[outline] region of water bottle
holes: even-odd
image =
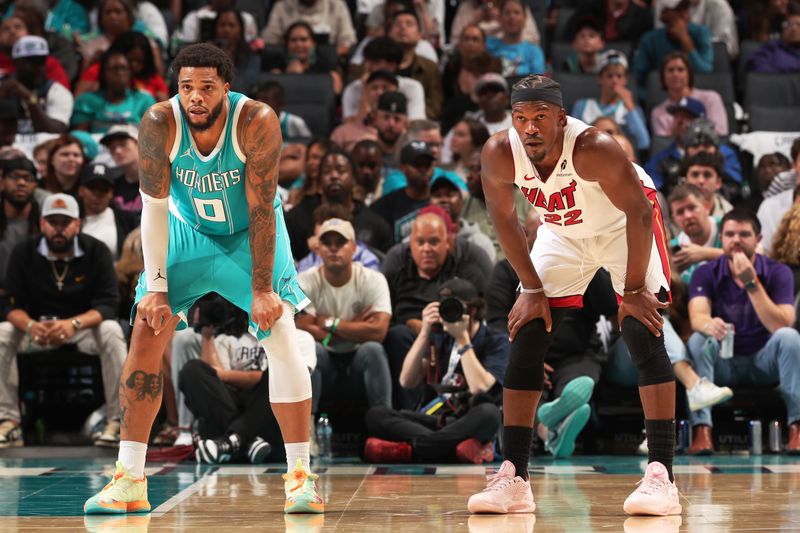
[[[331,442],[332,438],[332,428],[329,420],[327,414],[322,413],[317,421],[316,430],[316,434],[319,451],[319,458],[321,463],[326,464],[330,464],[332,461],[332,446]]]
[[[723,359],[731,359],[734,355],[733,349],[734,347],[734,330],[732,324],[726,324],[726,333],[722,340],[720,344],[720,352],[719,356]]]
[[[762,425],[760,420],[751,420],[749,424],[750,434],[750,451],[751,455],[762,455]]]

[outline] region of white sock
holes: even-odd
[[[309,465],[310,465],[309,454],[309,442],[303,442],[299,443],[285,443],[285,448],[287,459],[287,472],[293,471],[296,466],[297,459],[300,459],[304,469],[308,472],[310,470]]]
[[[137,479],[143,478],[145,461],[147,448],[147,444],[139,442],[121,440],[119,447],[118,460],[122,463],[123,467],[128,470],[133,477]]]

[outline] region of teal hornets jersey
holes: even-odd
[[[244,103],[249,99],[242,94],[230,91],[228,95],[228,109],[225,127],[214,149],[206,156],[199,152],[181,110],[177,94],[170,99],[176,123],[176,137],[170,153],[171,170],[170,179],[170,211],[178,218],[199,232],[214,235],[231,235],[249,227],[249,211],[245,190],[245,178],[246,156],[242,153],[237,136],[237,125]],[[275,204],[280,205],[280,200],[276,194]]]

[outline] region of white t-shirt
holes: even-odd
[[[388,284],[384,276],[379,272],[365,268],[361,263],[353,263],[351,279],[341,287],[334,287],[327,282],[322,273],[322,266],[314,267],[298,274],[298,282],[312,303],[303,310],[314,317],[317,313],[344,320],[351,320],[366,307],[371,307],[373,312],[392,314],[390,295]],[[358,344],[348,341],[337,341],[329,345],[328,350],[336,352],[351,352],[357,350]]]
[[[87,215],[82,222],[82,232],[104,242],[111,252],[114,261],[118,260],[117,243],[118,236],[114,213],[109,206],[104,211],[97,215]]]
[[[249,333],[246,333],[239,338],[228,335],[218,335],[215,339],[215,345],[220,363],[225,370],[253,371],[263,371],[268,369],[268,357],[264,348],[260,345],[255,337]],[[311,373],[316,367],[315,341],[309,332],[297,329],[296,334],[297,345],[303,360]]]
[[[770,251],[774,235],[784,215],[792,206],[793,190],[788,190],[763,200],[757,212],[757,216],[761,224],[761,232],[762,238],[760,243],[766,252]]]
[[[53,82],[45,95],[44,99],[40,99],[40,103],[43,107],[46,115],[52,119],[60,122],[67,126],[69,126],[74,104],[74,98],[71,92],[65,87],[59,83]],[[30,134],[34,133],[33,124],[30,118],[25,117],[18,119],[18,134]],[[27,109],[27,102],[23,102],[22,105]]]
[[[398,82],[398,91],[404,94],[407,100],[407,110],[409,120],[426,119],[425,108],[425,93],[424,88],[420,82],[411,78],[401,76],[397,76]],[[360,79],[356,79],[347,85],[343,92],[342,99],[343,117],[348,118],[356,115],[362,98],[363,84]]]

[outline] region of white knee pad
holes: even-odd
[[[294,310],[292,306],[284,302],[284,311],[280,319],[272,326],[270,336],[261,341],[268,358],[270,403],[295,403],[309,399],[312,395],[310,374],[303,355],[301,349],[294,320]]]

